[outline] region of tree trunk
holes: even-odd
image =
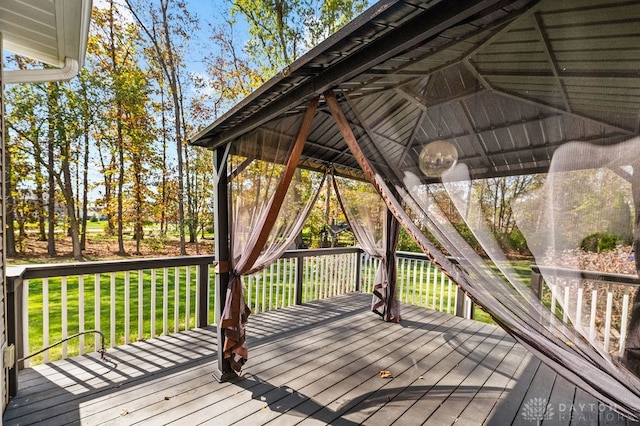
[[[38,237],[39,241],[47,241],[46,226],[44,194],[43,186],[42,184],[43,180],[43,176],[40,162],[36,162],[35,166],[36,186],[36,199],[37,205],[38,227]]]
[[[63,163],[63,174],[62,191],[67,207],[67,211],[69,222],[69,228],[72,244],[73,256],[75,260],[83,261],[80,243],[78,228],[78,222],[75,211],[75,202],[71,182],[71,176],[68,164]]]
[[[169,34],[169,22],[167,16],[167,0],[160,1],[162,10],[162,24],[164,31],[164,40],[165,48],[167,53],[169,77],[169,85],[173,99],[173,106],[175,117],[175,123],[176,141],[178,157],[178,220],[180,227],[180,254],[186,257],[187,251],[185,246],[184,229],[184,175],[182,153],[182,125],[180,107],[180,98],[181,94],[178,91],[178,76],[176,66],[173,57],[173,51]]]
[[[12,195],[11,176],[11,165],[10,156],[7,149],[5,148],[5,175],[6,213],[6,237],[5,235],[6,252],[7,256],[16,256],[16,252],[14,222],[15,217],[14,208],[14,200]],[[5,146],[6,148],[6,140],[5,142]]]
[[[83,174],[83,189],[82,212],[81,237],[80,246],[81,250],[85,250],[86,248],[87,219],[88,211],[88,184],[89,186],[88,178],[89,156],[89,147],[90,143],[89,138],[89,128],[87,120],[85,116],[84,131],[84,143]]]
[[[118,155],[118,163],[119,173],[117,191],[117,221],[118,255],[126,255],[123,236],[123,198],[124,176],[125,169],[124,164],[124,141],[122,125],[123,110],[121,100],[116,99],[116,139]],[[114,72],[117,76],[119,67],[116,57],[115,34],[114,2],[110,0],[109,19],[110,46],[111,64]]]
[[[53,171],[55,164],[54,139],[55,135],[55,124],[53,106],[57,96],[52,89],[56,83],[49,83],[48,104],[48,143],[47,147],[48,151],[48,223],[47,251],[48,255],[52,257],[57,255],[55,245],[55,227],[56,223],[55,212],[55,179]]]
[[[167,132],[166,124],[165,107],[164,92],[161,90],[162,126],[162,166],[161,189],[161,199],[160,232],[161,236],[165,236],[167,231],[167,195],[166,191],[167,181],[167,151],[166,130]]]

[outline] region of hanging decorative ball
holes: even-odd
[[[421,170],[427,177],[436,178],[442,176],[442,174],[454,167],[457,162],[458,158],[457,150],[453,144],[446,141],[438,140],[429,143],[422,148],[419,157],[419,166]]]

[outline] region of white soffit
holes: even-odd
[[[92,0],[0,0],[0,32],[3,36],[4,49],[19,55],[31,58],[46,63],[55,67],[62,68],[69,59],[76,61],[81,68],[84,61],[91,14]]]

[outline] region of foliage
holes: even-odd
[[[595,233],[588,236],[583,239],[579,247],[586,252],[593,252],[598,253],[611,251],[615,250],[617,246],[621,245],[621,241],[617,235],[604,233],[598,232],[600,233]]]
[[[365,9],[368,3],[364,0],[229,0],[231,4],[231,17],[235,18],[240,14],[247,21],[251,37],[246,44],[245,49],[260,71],[261,82],[264,82],[278,72],[287,73],[286,67],[301,56],[304,52],[323,40]]]

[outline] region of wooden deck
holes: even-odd
[[[205,424],[226,425],[241,421],[248,425],[273,424],[314,424],[429,425],[586,424],[627,424],[626,420],[614,412],[599,406],[598,402],[553,373],[499,328],[425,309],[404,305],[402,324],[385,323],[368,311],[370,295],[352,294],[252,316],[248,333],[251,358],[244,372],[244,379],[236,383],[218,384],[211,374],[216,361],[215,346],[215,328],[199,329],[108,350],[109,363],[102,362],[93,354],[35,367],[21,372],[19,394],[10,403],[3,417],[4,425],[41,424],[67,424]],[[394,378],[381,378],[381,370],[388,370]]]

